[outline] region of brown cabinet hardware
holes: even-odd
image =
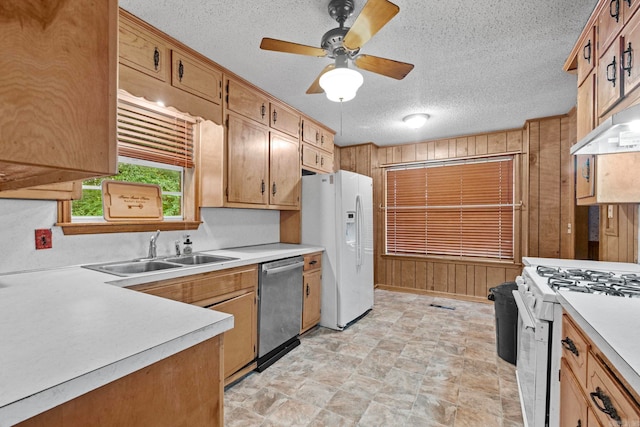
[[[609,12],[610,16],[616,20],[616,22],[618,22],[620,17],[620,0],[611,0],[609,6]],[[614,7],[615,4],[615,9]]]
[[[159,67],[160,57],[160,53],[157,47],[154,48],[154,53],[153,57],[154,61],[154,69],[157,71]]]
[[[630,78],[631,74],[632,65],[633,57],[633,52],[630,41],[628,44],[627,50],[626,48],[622,53],[622,68],[624,72],[625,70]]]
[[[610,397],[605,394],[600,388],[601,387],[596,387],[596,391],[589,394],[595,406],[602,412],[608,415],[612,419],[616,421],[619,426],[622,426],[622,421],[611,401]],[[602,404],[601,406],[600,401]]]
[[[178,71],[179,81],[181,82],[183,78],[184,74],[184,66],[181,60],[179,62]]]
[[[566,339],[561,340],[562,346],[566,349],[568,350],[576,356],[579,356],[579,352],[574,342],[568,337],[564,338]]]
[[[611,63],[608,64],[606,68],[606,77],[607,81],[611,82],[614,88],[616,85],[616,77],[617,73],[616,66],[616,57],[614,56]]]
[[[591,39],[589,39],[587,43],[583,48],[583,58],[589,63],[591,63],[592,51]]]

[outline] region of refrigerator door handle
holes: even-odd
[[[362,219],[361,204],[361,200],[359,194],[356,198],[356,258],[356,266],[362,266],[362,259],[361,224]]]

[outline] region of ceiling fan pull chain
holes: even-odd
[[[340,101],[340,136],[342,136],[343,132],[343,103],[341,99]]]

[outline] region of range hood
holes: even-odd
[[[636,152],[640,151],[640,104],[630,107],[609,117],[577,143],[571,147],[570,153],[575,155],[588,154],[601,154],[631,152]]]

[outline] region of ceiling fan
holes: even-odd
[[[361,74],[347,66],[350,60],[358,68],[396,79],[401,80],[413,69],[414,65],[389,59],[358,53],[363,45],[368,41],[400,11],[398,6],[386,0],[368,0],[353,24],[350,28],[344,26],[345,21],[354,11],[354,0],[329,0],[328,11],[330,16],[338,22],[339,27],[330,30],[322,36],[320,47],[316,47],[269,38],[262,38],[260,49],[318,57],[328,57],[334,59],[334,63],[327,65],[305,93],[310,94],[326,92],[328,98],[333,101],[342,102],[352,99],[363,80]],[[338,84],[337,88],[330,84]]]

